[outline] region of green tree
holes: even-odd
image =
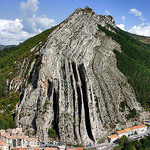
[[[128,139],[124,134],[119,140],[120,145],[123,146],[127,141],[128,143]]]

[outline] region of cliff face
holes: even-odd
[[[140,105],[137,101],[132,87],[128,83],[126,77],[119,71],[116,65],[116,58],[113,50],[116,49],[121,52],[120,45],[114,41],[103,32],[99,30],[97,25],[105,26],[106,24],[110,24],[115,27],[116,27],[114,20],[111,16],[99,16],[90,9],[86,8],[84,9],[78,9],[55,29],[49,37],[45,45],[41,49],[39,53],[40,57],[38,63],[32,62],[31,65],[31,70],[29,71],[31,83],[22,91],[21,99],[16,110],[16,122],[18,126],[21,126],[29,130],[34,129],[41,140],[47,142],[48,140],[48,129],[54,127],[59,137],[61,142],[65,142],[73,144],[82,144],[86,145],[95,141],[118,129],[124,128],[136,123],[136,120],[128,121],[126,119],[126,115],[129,114],[129,110],[136,109],[139,115],[138,123],[143,119],[140,116],[143,111]],[[125,111],[121,112],[121,102],[126,102]]]

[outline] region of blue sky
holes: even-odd
[[[113,16],[115,20],[117,25],[124,30],[137,34],[141,35],[150,36],[150,0],[52,0],[0,0],[0,44],[8,45],[9,44],[18,44],[22,42],[28,38],[37,34],[61,22],[67,18],[76,8],[88,6],[94,10],[98,14],[107,15],[109,14]]]

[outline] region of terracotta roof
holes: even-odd
[[[114,135],[108,136],[108,138],[112,139],[118,137],[115,133]]]
[[[0,133],[4,132],[6,130],[0,130]]]
[[[8,133],[3,133],[2,136],[6,137],[11,135]]]
[[[25,132],[21,132],[21,133],[18,134],[20,135],[25,135]]]
[[[146,127],[146,125],[138,125],[140,126],[136,126],[139,128]]]
[[[14,129],[5,129],[8,131],[12,131]]]
[[[25,136],[17,135],[16,138],[21,139],[27,139],[29,137]]]
[[[44,148],[44,150],[57,150],[57,148]]]
[[[0,143],[0,146],[2,146],[6,145],[6,142],[5,144],[2,140]]]
[[[1,143],[4,141],[0,140],[0,144]]]
[[[119,131],[117,133],[119,134],[127,132],[124,130]]]
[[[131,128],[123,129],[127,132],[131,131]]]
[[[27,138],[27,141],[37,141],[39,139],[35,138]]]
[[[8,139],[16,139],[16,136],[7,136]]]
[[[144,127],[146,127],[146,125],[138,125],[140,126],[135,126],[131,127],[132,130]]]
[[[28,149],[22,148],[16,148],[13,150],[26,150]]]

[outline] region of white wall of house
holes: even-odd
[[[0,150],[9,150],[7,146],[0,146]]]
[[[37,140],[35,141],[28,141],[28,146],[31,147],[35,147],[39,146],[39,142]]]
[[[145,132],[147,129],[147,127],[141,127],[143,128],[138,128],[137,132],[138,134],[141,133]]]
[[[108,141],[111,143],[118,139],[118,137],[114,137],[116,138],[108,138]]]
[[[121,138],[123,135],[128,136],[128,134],[129,133],[125,132],[117,135],[119,136],[117,137]]]

